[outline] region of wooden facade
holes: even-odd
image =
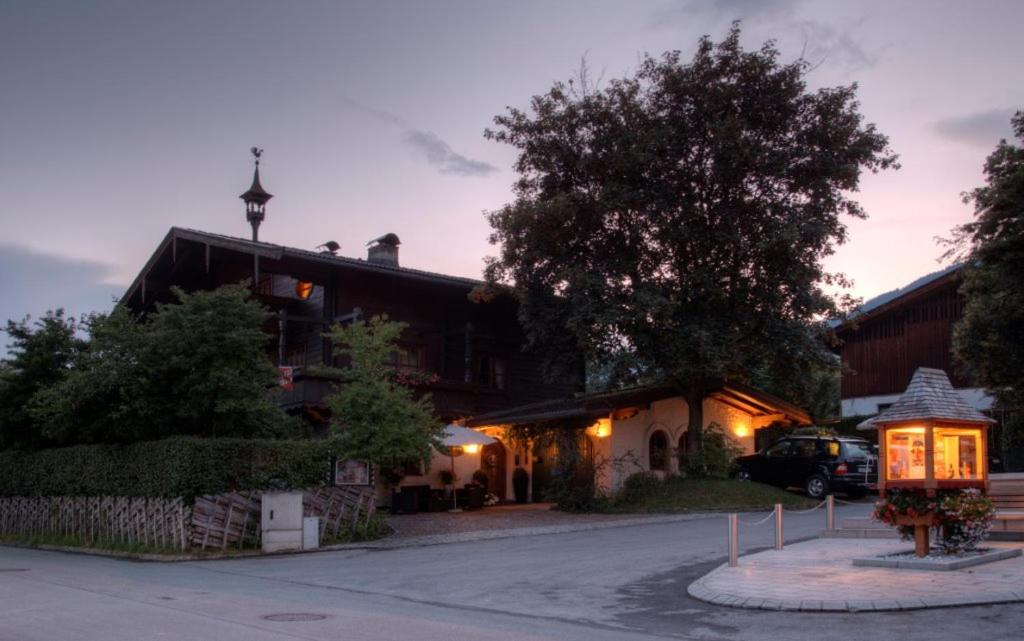
[[[840,354],[844,370],[841,383],[841,397],[845,399],[877,395],[898,394],[906,388],[914,371],[919,367],[935,368],[948,372],[955,388],[971,387],[952,352],[953,326],[963,315],[964,299],[958,292],[960,281],[960,270],[950,270],[935,279],[907,292],[855,319],[855,326],[840,329],[838,335],[842,342]]]
[[[361,260],[183,229],[173,228],[123,298],[123,302],[135,310],[150,310],[156,302],[172,300],[171,285],[191,291],[244,281],[255,282],[254,295],[276,314],[267,324],[269,357],[275,364],[295,368],[294,388],[285,394],[282,403],[287,409],[309,408],[319,413],[332,382],[306,371],[315,365],[343,365],[330,356],[330,345],[321,335],[331,324],[382,315],[407,324],[394,365],[401,370],[434,376],[436,381],[421,386],[421,391],[430,393],[440,418],[452,420],[527,403],[572,395],[582,387],[582,374],[573,380],[547,381],[542,376],[540,357],[523,352],[524,337],[517,321],[517,304],[508,294],[480,303],[469,296],[482,282]]]

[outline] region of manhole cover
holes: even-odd
[[[0,568],[0,572],[25,572],[29,571],[29,568]]]
[[[311,613],[281,613],[263,616],[262,618],[266,620],[280,622],[290,622],[313,621],[323,620],[327,618],[327,615]]]

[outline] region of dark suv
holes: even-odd
[[[780,439],[772,445],[755,454],[738,458],[739,478],[784,487],[801,486],[810,497],[820,499],[832,492],[844,493],[858,499],[877,484],[877,459],[868,441],[854,438],[823,436],[793,436]]]

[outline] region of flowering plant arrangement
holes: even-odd
[[[498,504],[499,500],[498,496],[492,493],[486,493],[484,500],[484,506],[493,506]]]
[[[994,507],[991,501],[976,489],[952,490],[938,490],[933,497],[929,497],[924,489],[891,489],[876,503],[873,519],[897,527],[903,540],[913,539],[914,525],[906,524],[907,520],[930,516],[934,525],[942,527],[943,535],[937,543],[947,555],[974,549],[986,534],[994,517]]]
[[[935,513],[938,507],[936,499],[928,497],[925,491],[920,489],[894,489],[887,492],[876,504],[873,519],[898,528],[901,536],[904,540],[912,539],[914,526],[901,523],[906,518],[913,519]]]
[[[987,533],[994,518],[995,509],[992,501],[977,489],[967,489],[958,491],[949,491],[940,497],[935,522],[943,527],[943,535],[939,543],[945,553],[952,554],[974,549]]]

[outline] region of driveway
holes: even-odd
[[[336,551],[302,555],[172,564],[135,563],[56,553],[0,548],[0,639],[214,639],[218,641],[277,639],[520,639],[615,640],[669,638],[737,640],[887,638],[920,639],[1015,638],[1024,623],[1019,607],[998,606],[886,614],[826,614],[744,611],[709,605],[687,597],[686,585],[722,562],[725,552],[725,517],[717,515],[685,521],[396,549]],[[788,539],[810,537],[822,528],[824,517],[821,512],[787,517]],[[741,543],[746,550],[771,545],[771,523],[742,530]],[[316,621],[268,621],[262,616],[290,613],[328,616]],[[867,514],[868,504],[840,508],[844,516]]]

